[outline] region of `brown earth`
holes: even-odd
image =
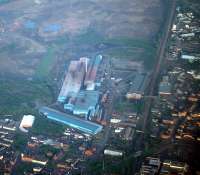
[[[140,39],[150,39],[155,36],[159,29],[162,18],[164,8],[161,0],[66,0],[31,0],[17,0],[0,6],[0,28],[3,28],[3,32],[0,33],[0,73],[5,71],[21,75],[29,76],[33,75],[41,60],[41,55],[45,53],[50,44],[45,41],[53,37],[54,39],[59,36],[67,36],[72,39],[87,32],[90,28],[91,29],[105,38],[126,37]],[[50,24],[57,24],[61,26],[61,30],[58,32],[44,32],[44,27]],[[36,22],[36,29],[33,31],[25,31],[24,24],[28,20]],[[84,48],[75,48],[79,46],[71,44],[69,47],[71,48],[70,52],[80,52],[76,55],[81,55],[81,51]],[[12,43],[18,46],[14,50],[9,48],[6,50],[2,49]],[[58,48],[56,54],[60,54]],[[70,49],[66,47],[65,49]]]

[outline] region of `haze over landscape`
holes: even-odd
[[[198,149],[200,142],[200,61],[200,39],[200,2],[196,0],[0,0],[0,174],[21,175],[31,175],[35,174],[48,175],[134,175],[164,175],[175,174],[188,175],[193,174],[198,175],[200,171],[199,166],[200,157]]]
[[[116,50],[111,50],[113,46],[122,44],[125,48],[129,46],[126,40],[129,39],[131,44],[136,47],[132,52],[141,52],[141,48],[137,48],[137,43],[134,43],[134,40],[138,40],[145,45],[148,42],[154,40],[160,27],[163,17],[164,10],[163,3],[158,0],[126,1],[113,1],[109,0],[104,2],[103,4],[101,0],[90,1],[88,0],[80,1],[42,1],[38,3],[34,1],[28,1],[20,0],[2,5],[0,9],[1,19],[1,24],[5,31],[1,37],[1,62],[0,66],[1,72],[7,72],[19,75],[32,76],[43,61],[44,56],[48,51],[48,47],[54,47],[55,57],[49,61],[54,62],[48,66],[52,67],[61,59],[68,59],[75,58],[81,55],[91,55],[101,51],[102,49],[106,52],[116,52]],[[101,49],[101,44],[109,42],[106,46]],[[119,39],[119,42],[113,43],[112,39],[116,40]],[[62,58],[60,58],[59,52],[63,53]]]

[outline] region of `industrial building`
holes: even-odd
[[[74,115],[79,115],[83,116],[87,119],[91,119],[92,115],[93,117],[99,100],[99,92],[97,91],[87,91],[83,90],[79,92],[75,99],[70,99],[68,103],[64,105],[64,108],[67,110],[72,111]]]
[[[85,77],[84,84],[87,90],[94,90],[95,88],[95,81],[98,69],[99,66],[102,60],[102,55],[97,55],[94,60],[91,60],[89,64],[87,72]]]
[[[20,130],[24,132],[28,132],[29,131],[25,128],[31,128],[35,120],[35,117],[32,115],[24,115],[19,127]]]
[[[39,109],[40,114],[42,114],[48,118],[49,119],[65,124],[71,127],[79,130],[88,134],[92,134],[93,135],[99,133],[102,129],[103,127],[100,125],[89,121],[83,120],[72,115],[71,115],[64,113],[58,111],[54,109],[46,107],[43,107]]]
[[[76,96],[80,89],[82,85],[84,79],[85,73],[87,70],[87,64],[88,58],[82,57],[84,58],[80,58],[80,60],[76,61],[71,61],[69,66],[68,71],[66,75],[59,95],[57,101],[63,103],[67,98],[68,97],[72,97]]]
[[[141,95],[144,95],[145,89],[149,79],[149,74],[145,73],[139,73],[137,72],[132,82],[131,83],[131,87],[129,91],[126,95],[127,98],[138,99],[139,99],[143,96]]]

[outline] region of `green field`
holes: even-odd
[[[88,30],[86,33],[76,36],[73,40],[73,42],[77,45],[89,45],[94,46],[94,45],[103,43],[105,39],[104,38],[103,36],[92,30]]]
[[[111,57],[113,57],[121,59],[130,59],[138,61],[143,61],[146,68],[151,70],[153,66],[155,61],[156,46],[155,45],[152,41],[150,41],[143,39],[139,39],[124,37],[110,38],[106,38],[99,34],[94,31],[89,31],[84,34],[78,36],[72,41],[77,45],[75,46],[80,47],[86,45],[93,47],[103,44],[109,47],[103,50],[103,54],[105,54]]]
[[[41,61],[36,69],[36,71],[35,76],[39,78],[43,78],[48,76],[51,69],[54,63],[55,59],[55,48],[53,47],[49,47],[47,50],[47,52],[41,60]]]
[[[9,79],[5,80],[1,80],[0,89],[0,94],[1,98],[0,103],[0,117],[3,118],[7,118],[7,115],[13,115],[10,117],[16,120],[21,120],[23,115],[27,114],[31,114],[37,117],[36,118],[36,119],[32,129],[31,132],[35,134],[54,135],[54,136],[58,135],[64,131],[65,126],[63,125],[58,124],[47,119],[46,118],[39,115],[38,108],[44,105],[48,105],[52,103],[53,99],[51,90],[49,88],[50,85],[46,82],[38,81],[17,80],[14,80]]]
[[[106,44],[115,45],[118,47],[114,47],[106,51],[106,54],[112,57],[118,58],[121,59],[130,59],[138,61],[142,61],[144,62],[144,66],[148,69],[152,69],[153,66],[155,62],[155,58],[156,48],[154,44],[152,44],[152,42],[144,40],[135,39],[127,38],[123,38],[109,39],[104,42]]]
[[[4,115],[11,114],[15,115],[20,118],[19,114],[30,113],[33,111],[37,104],[50,104],[52,100],[52,95],[47,83],[38,81],[18,80],[6,79],[8,80],[1,80],[0,89],[0,94],[1,98],[0,103],[0,115]]]
[[[34,134],[39,135],[43,134],[41,135],[56,136],[60,136],[64,131],[66,127],[66,126],[63,125],[59,123],[57,123],[48,119],[43,116],[40,116],[38,114],[32,129],[31,132]]]
[[[107,46],[109,48],[104,49],[102,52],[107,55],[111,57],[113,57],[121,59],[130,59],[138,61],[143,61],[146,68],[151,70],[155,62],[155,58],[156,48],[155,44],[151,41],[150,41],[143,39],[139,39],[124,37],[110,38],[106,38],[94,31],[89,31],[84,34],[77,36],[73,41],[77,48],[78,47],[85,46],[85,45],[93,47],[100,46],[98,45],[103,44]]]

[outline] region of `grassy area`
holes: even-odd
[[[48,76],[54,62],[55,58],[55,48],[53,47],[49,47],[47,50],[47,52],[41,60],[41,61],[36,70],[36,74],[35,72],[36,77],[40,78],[42,77],[46,77]]]
[[[153,47],[151,42],[146,40],[140,39],[131,38],[125,37],[120,37],[118,38],[113,38],[107,39],[103,42],[106,44],[116,45],[124,47],[140,48],[142,48],[146,50],[151,50],[155,47]]]
[[[144,54],[140,51],[137,50],[139,49],[127,48],[110,48],[112,49],[108,49],[106,52],[106,54],[110,55],[109,56],[121,59],[127,58],[128,59],[133,59],[137,60],[141,59],[141,54]]]
[[[60,134],[64,132],[65,126],[52,121],[42,116],[37,115],[37,116],[32,129],[31,132],[34,134],[38,135],[42,134],[43,135],[56,136],[60,136]]]
[[[120,102],[119,101],[116,103],[114,103],[114,109],[118,112],[122,113],[126,111],[127,112],[135,111],[140,112],[144,109],[143,108],[144,105],[142,101],[134,102],[130,102],[126,101]]]
[[[87,30],[89,31],[84,34],[80,35],[74,38],[73,42],[75,43],[78,48],[78,46],[89,45],[93,47],[102,44],[104,44],[108,47],[102,51],[109,56],[121,59],[128,59],[139,60],[144,61],[144,65],[149,69],[151,69],[152,68],[155,61],[155,57],[156,49],[155,44],[154,42],[143,39],[139,39],[124,37],[110,38],[106,38],[100,34],[92,30]]]
[[[1,98],[0,103],[0,116],[9,115],[14,115],[11,117],[17,120],[21,120],[22,116],[25,114],[31,114],[37,117],[36,118],[36,119],[32,129],[31,130],[32,133],[37,135],[42,134],[47,135],[56,136],[62,133],[66,127],[64,126],[51,121],[39,115],[37,107],[39,107],[43,105],[51,104],[52,100],[52,95],[46,83],[46,82],[37,81],[17,80],[13,80],[9,79],[5,81],[1,80],[0,89],[0,94]],[[17,143],[17,145],[21,145],[19,144]]]
[[[104,41],[104,37],[96,32],[92,30],[88,30],[87,32],[74,38],[74,43],[80,45],[93,45],[93,46],[97,44],[103,43]]]
[[[32,170],[32,169],[37,165],[28,163],[20,162],[21,163],[17,165],[17,168],[16,168],[14,173],[17,174],[23,174],[23,172],[26,172],[28,175],[28,173],[31,174]]]
[[[59,149],[57,149],[49,145],[41,145],[40,148],[40,152],[46,155],[47,155],[48,152],[50,152],[54,154],[57,154],[59,151]]]
[[[20,120],[24,114],[31,114],[37,117],[36,118],[36,119],[33,127],[31,131],[35,134],[55,135],[54,136],[58,135],[64,131],[65,126],[60,125],[45,118],[46,117],[39,116],[37,107],[41,106],[39,105],[44,105],[51,104],[52,99],[52,95],[50,90],[45,82],[38,81],[16,80],[7,79],[6,81],[1,80],[0,89],[0,94],[1,98],[0,103],[0,116],[9,115],[13,115],[13,117],[12,118]]]
[[[21,117],[19,115],[26,113],[33,113],[37,104],[50,104],[52,100],[52,95],[50,90],[45,82],[36,81],[18,80],[6,79],[8,80],[1,80],[0,89],[0,98],[1,96],[0,105],[0,115],[4,115],[11,114],[17,117]]]
[[[27,135],[25,135],[19,132],[17,132],[14,140],[14,144],[13,145],[16,150],[23,151],[28,141],[28,139]]]
[[[144,157],[151,156],[157,152],[158,152],[159,149],[160,151],[161,144],[161,140],[158,138],[152,139],[150,138],[146,138],[146,141],[148,139],[148,143],[145,144]]]
[[[148,69],[150,69],[153,67],[155,60],[156,47],[149,41],[136,39],[132,38],[128,38],[124,37],[125,38],[121,38],[109,39],[104,42],[106,44],[115,45],[119,47],[115,47],[110,50],[109,49],[106,53],[111,56],[116,58],[123,59],[130,59],[134,60],[143,61],[144,62],[144,66]]]

